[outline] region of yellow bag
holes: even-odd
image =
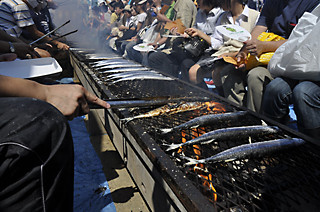
[[[272,57],[274,53],[275,52],[266,52],[268,53],[263,53],[259,58],[255,56],[251,56],[249,53],[247,59],[246,69],[249,70],[257,66],[262,65],[268,65],[268,64]],[[273,33],[270,33],[264,32],[260,34],[257,39],[261,41],[275,41],[284,40],[284,38],[280,36]]]

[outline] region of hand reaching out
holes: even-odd
[[[58,109],[70,120],[74,118],[88,113],[90,108],[89,109],[88,102],[90,102],[99,105],[105,108],[110,108],[110,105],[106,102],[100,99],[96,96],[88,91],[83,87],[79,85],[50,85],[46,87],[46,101],[53,105]]]

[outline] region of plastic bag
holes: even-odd
[[[320,25],[319,19],[320,13],[320,8],[319,6],[311,13],[305,12],[292,32],[287,42],[280,46],[276,51],[274,55],[269,63],[268,68],[273,77],[282,76],[298,80],[303,80],[320,81],[320,53],[319,49],[320,45],[319,43]]]

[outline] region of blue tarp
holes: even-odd
[[[75,173],[74,178],[74,211],[79,212],[79,211],[94,212],[100,211],[107,212],[116,212],[115,206],[112,200],[110,190],[104,174],[102,169],[102,165],[98,156],[97,155],[90,142],[90,138],[84,123],[84,117],[79,117],[69,122],[71,128],[74,144],[74,161],[75,159],[74,170]]]

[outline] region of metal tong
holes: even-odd
[[[76,30],[69,32],[65,34],[55,37],[57,38],[52,39],[52,40],[56,40],[62,38],[66,36],[77,32],[79,30]]]
[[[135,99],[115,99],[105,100],[110,106],[111,109],[116,108],[124,108],[143,107],[147,107],[159,105],[162,105],[170,103],[178,103],[184,101],[206,101],[210,99],[207,97],[188,97],[174,98],[170,98],[170,99],[162,97],[157,97],[159,98],[151,97],[153,98]],[[100,106],[92,103],[89,103],[90,110],[91,109],[104,109]]]
[[[70,20],[69,20],[57,28],[49,32],[41,37],[30,43],[28,44],[31,45],[32,45],[36,43],[44,38],[49,35],[56,31],[67,24],[70,23]]]

